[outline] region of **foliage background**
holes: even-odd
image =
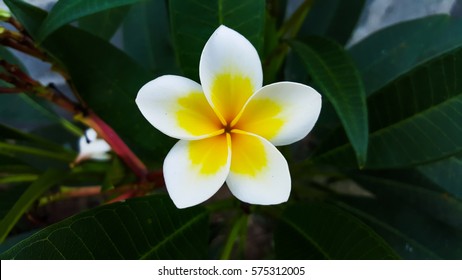
[[[0,107],[0,237],[3,241],[1,258],[56,259],[187,259],[210,258],[351,259],[460,259],[462,254],[461,154],[462,150],[462,21],[457,17],[435,15],[400,23],[348,44],[366,2],[359,0],[300,1],[302,5],[292,13],[286,10],[289,1],[212,1],[174,0],[60,1],[49,14],[18,0],[4,0],[18,21],[6,26],[14,34],[2,32],[0,51],[2,61]],[[164,191],[160,170],[163,158],[175,141],[154,130],[139,114],[133,99],[141,85],[161,74],[182,74],[197,80],[197,64],[204,43],[219,24],[225,24],[246,36],[258,50],[263,62],[265,83],[281,80],[299,81],[317,88],[324,96],[323,110],[316,128],[304,141],[281,149],[291,165],[293,188],[290,203],[268,207],[241,204],[224,190],[206,204],[184,210],[176,209]],[[77,141],[87,126],[95,128],[113,147],[112,160],[74,162],[78,152]],[[12,52],[12,46],[53,66],[68,87],[57,87],[32,73],[28,74]],[[122,44],[117,48],[108,42],[118,28],[123,30]],[[68,204],[81,213],[63,220]]]

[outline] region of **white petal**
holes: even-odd
[[[89,129],[85,132],[86,136],[82,136],[79,140],[79,155],[75,161],[78,162],[86,159],[105,160],[109,159],[111,157],[107,153],[112,149],[106,141],[102,139],[98,139],[96,131],[92,129]]]
[[[253,133],[261,136],[268,140],[275,145],[286,145],[301,140],[311,131],[319,116],[322,103],[321,96],[317,91],[310,87],[302,84],[291,82],[280,82],[265,86],[258,91],[249,101],[246,105],[235,127],[235,128]]]
[[[189,79],[180,76],[166,75],[149,82],[142,87],[139,91],[136,99],[136,103],[144,117],[155,127],[165,134],[173,138],[189,140],[202,138],[217,134],[216,132],[222,128],[221,123],[207,101],[199,84]]]
[[[233,30],[227,27],[222,25],[214,32],[204,47],[200,60],[199,71],[201,83],[205,94],[208,100],[217,113],[221,116],[221,120],[230,123],[253,93],[261,87],[263,78],[261,64],[257,51],[245,37]]]
[[[229,188],[233,195],[242,201],[253,204],[267,205],[283,203],[287,201],[289,197],[291,188],[291,180],[287,162],[281,153],[269,142],[263,138],[258,136],[243,132],[231,133],[231,145],[232,155],[230,173],[226,181]]]
[[[179,208],[183,208],[193,206],[205,201],[218,191],[225,181],[229,172],[230,164],[230,140],[228,134],[223,134],[212,138],[190,141],[180,140],[171,150],[165,159],[163,168],[165,181],[168,192],[175,205]]]

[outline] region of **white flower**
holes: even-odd
[[[226,182],[232,194],[242,201],[249,203],[266,205],[286,202],[290,194],[291,180],[287,162],[274,145],[287,145],[304,138],[313,127],[318,118],[321,107],[321,96],[312,88],[302,84],[290,82],[279,82],[262,87],[262,68],[257,52],[250,42],[238,33],[224,26],[220,26],[212,35],[204,47],[200,60],[199,72],[202,85],[184,77],[168,75],[159,77],[143,86],[139,91],[136,102],[142,114],[156,128],[167,135],[180,140],[170,151],[165,160],[163,169],[167,189],[175,205],[180,208],[196,205],[210,198]]]
[[[95,130],[90,128],[86,131],[84,136],[79,139],[79,154],[74,163],[78,163],[84,160],[90,159],[99,160],[106,160],[110,158],[110,154],[106,154],[112,149],[105,140],[97,138],[97,134]]]

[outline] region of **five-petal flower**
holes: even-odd
[[[257,52],[250,42],[237,32],[221,25],[212,35],[204,47],[200,60],[199,71],[201,85],[189,79],[180,76],[166,75],[149,82],[140,89],[136,102],[142,114],[156,128],[170,137],[180,139],[169,152],[164,162],[164,175],[168,193],[177,207],[184,208],[198,204],[210,198],[226,182],[232,194],[242,201],[249,203],[266,205],[282,203],[288,200],[291,187],[291,180],[287,162],[275,145],[287,145],[302,139],[310,132],[318,118],[321,107],[321,96],[312,88],[302,84],[290,82],[279,82],[262,87],[262,72],[261,63]]]

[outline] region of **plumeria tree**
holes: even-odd
[[[293,12],[287,9],[289,1],[267,0],[200,1],[184,0],[59,0],[48,13],[21,0],[4,0],[11,12],[1,11],[0,45],[0,239],[1,259],[219,259],[244,258],[315,259],[445,259],[462,258],[462,84],[459,77],[462,73],[462,20],[444,14],[400,23],[377,32],[351,46],[346,47],[366,1],[304,0]],[[63,78],[64,85],[54,85],[31,75],[16,56],[19,52],[43,61]],[[117,31],[122,33],[122,44],[113,45],[110,40]]]

